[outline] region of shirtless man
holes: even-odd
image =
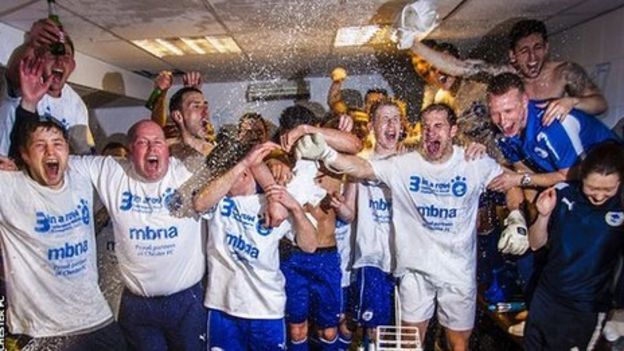
[[[506,72],[518,73],[522,79],[529,98],[536,100],[544,100],[540,107],[547,109],[543,121],[543,125],[548,125],[558,117],[563,118],[574,108],[593,115],[600,114],[607,110],[607,102],[597,86],[592,82],[583,68],[576,63],[565,61],[553,61],[548,58],[549,46],[546,28],[543,22],[535,20],[521,20],[514,25],[509,34],[510,49],[508,53],[510,64],[504,65],[490,64],[480,60],[461,60],[442,52],[437,51],[415,40],[411,50],[416,54],[424,58],[440,70],[454,76],[469,78],[479,74],[484,74],[492,76]]]
[[[336,349],[338,342],[338,328],[341,303],[341,281],[340,261],[335,234],[336,214],[330,203],[332,195],[340,190],[341,178],[333,175],[324,168],[318,169],[313,161],[298,160],[293,170],[294,178],[286,187],[300,203],[306,204],[305,208],[315,220],[318,234],[318,249],[313,253],[306,253],[292,242],[282,245],[281,269],[286,279],[286,318],[289,325],[289,350],[308,350],[308,319],[312,320],[318,329],[318,339],[322,350]],[[280,128],[285,131],[281,136],[281,144],[288,153],[302,137],[310,134],[319,133],[325,137],[329,144],[345,153],[353,154],[361,150],[361,143],[354,135],[334,129],[319,127],[315,117],[310,111],[301,106],[293,106],[284,110],[280,118]],[[311,198],[315,200],[301,200],[302,196]]]

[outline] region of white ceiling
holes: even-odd
[[[376,70],[380,52],[395,52],[391,47],[333,48],[333,41],[338,28],[376,23],[391,23],[398,12],[407,1],[359,0],[167,0],[57,0],[61,20],[74,41],[78,51],[122,68],[151,75],[163,69],[184,71],[201,70],[207,81],[230,81],[277,77],[288,78],[304,75],[325,75],[337,64],[345,65],[351,72],[370,73]],[[551,32],[556,32],[573,26],[624,4],[623,0],[437,0],[439,12],[444,21],[430,38],[448,40],[465,47],[474,45],[486,34],[506,33],[510,24],[521,17],[544,19]],[[228,55],[216,54],[158,58],[133,45],[130,40],[182,36],[217,35],[231,35],[242,50],[242,54]],[[0,4],[0,22],[27,31],[34,20],[47,16],[46,0],[3,0]]]

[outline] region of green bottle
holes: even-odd
[[[149,97],[145,105],[146,108],[152,111],[153,111],[157,102],[160,97],[164,92],[164,91],[159,88],[155,87],[157,88],[154,88]]]
[[[59,40],[55,42],[50,45],[50,50],[53,55],[58,56],[62,56],[66,54],[65,47],[65,41],[62,23],[60,21],[59,17],[57,13],[55,0],[47,0],[48,4],[48,14],[49,12],[48,18],[54,22],[60,29]]]

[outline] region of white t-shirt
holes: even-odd
[[[390,189],[386,185],[379,181],[364,181],[357,184],[357,221],[355,243],[353,268],[359,268],[367,266],[377,267],[385,272],[390,273],[393,267],[393,257],[390,247],[390,243],[394,234],[394,227],[392,223],[392,202]],[[368,159],[376,159],[372,154]]]
[[[417,151],[383,160],[370,161],[377,178],[387,184],[392,193],[393,221],[395,228],[396,267],[395,275],[400,276],[409,270],[414,270],[430,276],[434,280],[472,288],[476,283],[476,222],[479,196],[494,177],[502,173],[502,168],[492,159],[487,157],[474,161],[465,161],[463,149],[455,146],[451,158],[443,164],[434,164],[427,162]]]
[[[194,285],[202,278],[205,270],[205,264],[202,246],[201,224],[199,218],[176,218],[171,215],[167,206],[177,188],[181,185],[192,175],[178,159],[170,158],[167,174],[159,181],[150,183],[142,180],[137,174],[129,161],[106,157],[87,157],[70,157],[70,167],[85,175],[89,176],[109,214],[113,224],[115,239],[115,248],[124,285],[134,294],[147,297],[168,295],[181,291]]]
[[[208,219],[209,234],[207,248],[208,270],[208,285],[205,302],[206,307],[219,310],[236,317],[250,319],[274,319],[283,318],[286,298],[285,291],[285,279],[279,267],[279,240],[291,231],[292,226],[289,220],[284,221],[279,227],[267,228],[263,226],[262,209],[266,203],[264,195],[251,195],[248,196],[225,197],[203,217]]]
[[[35,337],[47,337],[71,334],[96,327],[112,318],[112,313],[98,286],[92,206],[93,191],[89,179],[69,170],[65,173],[65,182],[59,190],[42,186],[21,172],[0,172],[0,188],[2,192],[0,199],[0,242],[2,246],[8,302],[8,326],[12,333],[29,335]]]
[[[40,100],[37,106],[37,111],[40,115],[47,116],[52,116],[61,122],[67,130],[71,130],[75,126],[83,126],[88,129],[88,111],[86,106],[78,94],[66,83],[61,91],[61,95],[58,99],[47,94]],[[3,78],[4,83],[0,92],[0,155],[8,155],[11,140],[10,135],[15,123],[16,114],[16,110],[22,98],[9,96],[7,89],[6,78]],[[81,141],[74,143],[72,139],[72,145],[75,149],[77,145],[84,147],[85,142]],[[89,146],[93,146],[93,140],[87,140]],[[89,150],[75,150],[80,153],[86,152]],[[92,138],[89,131],[88,139]]]

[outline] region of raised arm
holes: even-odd
[[[45,18],[34,22],[26,35],[25,42],[13,51],[7,65],[6,77],[12,90],[19,90],[20,86],[20,62],[28,56],[33,56],[38,48],[46,48],[51,44],[58,41],[61,30],[59,28],[54,22],[47,18]]]
[[[266,212],[267,223],[271,227],[279,226],[288,216],[288,212],[285,207],[273,198],[268,198]],[[250,169],[256,181],[262,188],[265,191],[277,184],[275,179],[268,166],[263,162],[254,166]]]
[[[287,208],[292,218],[297,245],[304,251],[310,253],[314,252],[318,245],[317,234],[317,230],[307,217],[303,208],[288,192],[285,187],[275,184],[267,189],[266,194],[269,201],[275,201]]]
[[[155,102],[152,110],[151,119],[162,127],[166,126],[167,120],[167,115],[168,115],[165,102],[166,98],[167,92],[172,85],[173,81],[173,77],[170,71],[162,70],[154,80],[154,89],[158,89],[162,92],[157,98]]]
[[[565,91],[567,96],[547,101],[537,106],[546,109],[542,118],[542,124],[546,126],[550,125],[556,119],[563,120],[570,112],[574,108],[593,115],[601,114],[607,110],[608,104],[600,90],[591,80],[584,69],[578,64],[571,62],[564,62],[555,68],[555,76],[558,81],[563,81]]]
[[[372,180],[376,179],[373,168],[370,163],[366,160],[357,156],[351,155],[347,155],[339,153],[327,144],[322,134],[317,133],[309,135],[306,135],[297,142],[295,153],[297,158],[303,158],[313,160],[318,160],[322,161],[333,171],[347,175],[357,179],[365,179]]]
[[[343,81],[346,79],[347,73],[345,69],[341,67],[337,67],[332,70],[331,75],[332,83],[329,89],[328,94],[327,101],[328,105],[333,112],[338,114],[345,113],[344,108],[339,106],[339,104],[344,104],[341,91]]]
[[[288,152],[299,139],[305,135],[318,134],[322,134],[328,145],[338,151],[343,153],[354,154],[358,153],[362,148],[362,142],[353,134],[347,132],[331,128],[319,127],[308,125],[301,125],[280,136],[281,142],[283,148]]]
[[[538,211],[538,216],[536,220],[529,229],[529,241],[531,249],[535,251],[543,247],[548,242],[548,225],[552,212],[556,205],[557,198],[555,189],[551,187],[540,194],[536,202],[536,206]]]
[[[278,146],[272,143],[268,142],[256,146],[238,163],[220,177],[215,179],[209,183],[197,194],[193,197],[193,207],[196,212],[200,213],[204,212],[216,204],[230,191],[233,184],[244,171],[261,163],[265,156]]]
[[[587,113],[595,115],[600,114],[606,111],[608,107],[607,102],[600,90],[589,77],[584,69],[578,64],[571,62],[567,62],[560,66],[560,70],[564,80],[566,93],[573,99],[574,107]]]
[[[460,60],[446,53],[437,51],[425,45],[416,39],[411,48],[412,52],[426,60],[433,66],[445,73],[453,76],[462,77],[470,77],[479,74],[485,74],[493,76],[502,73],[515,71],[512,66],[505,65],[490,64],[480,60]]]

